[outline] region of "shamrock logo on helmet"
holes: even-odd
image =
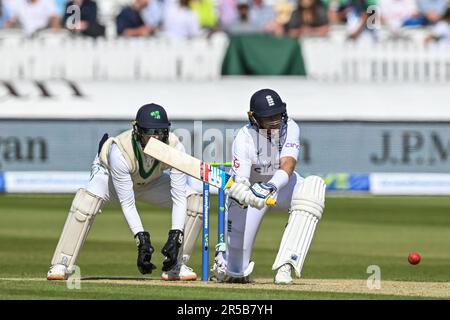
[[[155,119],[160,119],[160,115],[159,111],[154,111],[150,113],[150,117],[151,116]]]

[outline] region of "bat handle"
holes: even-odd
[[[270,197],[266,199],[266,205],[272,207],[277,205],[277,201],[271,197]],[[229,189],[234,183],[234,182],[233,178],[230,178],[227,183],[225,187],[225,189]]]
[[[266,205],[269,206],[276,206],[277,204],[277,200],[276,200],[271,197],[269,197],[266,201]]]

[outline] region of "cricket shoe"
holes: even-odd
[[[161,279],[167,281],[194,281],[197,279],[197,275],[193,270],[193,269],[189,267],[182,263],[177,265],[172,269],[168,271],[164,271],[162,274]]]
[[[52,266],[51,265],[50,269],[47,274],[47,280],[65,280],[68,278],[69,274],[69,273],[66,266],[61,264],[56,264]]]
[[[274,282],[275,284],[286,285],[292,284],[293,280],[291,276],[291,265],[289,264],[284,264],[278,269],[274,279]]]

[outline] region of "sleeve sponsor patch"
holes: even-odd
[[[293,148],[299,150],[300,148],[300,144],[291,142],[286,142],[284,146],[286,148]]]

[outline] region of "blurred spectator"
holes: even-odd
[[[405,26],[415,26],[423,24],[420,22],[418,8],[415,0],[379,0],[379,4],[381,16],[382,23],[392,30],[397,30]]]
[[[278,0],[274,6],[274,9],[276,13],[276,20],[278,24],[282,26],[289,22],[290,19],[293,12],[297,6],[296,2],[298,1],[294,0],[295,4],[293,2],[286,0]]]
[[[145,8],[143,10],[141,14],[143,20],[146,25],[156,28],[160,28],[161,26],[164,12],[165,4],[164,0],[150,0],[149,5]],[[167,3],[170,0],[166,0]]]
[[[201,28],[211,30],[215,28],[217,24],[218,20],[217,16],[215,12],[214,4],[212,0],[192,0],[190,4],[190,8],[196,13]]]
[[[219,25],[223,28],[225,28],[236,20],[238,14],[237,11],[237,7],[236,0],[219,0],[218,3]]]
[[[6,23],[10,18],[9,8],[7,6],[2,0],[0,0],[0,28],[4,28],[6,25]]]
[[[179,3],[175,4],[168,5],[163,18],[163,31],[167,36],[173,40],[182,40],[187,39],[198,36],[201,34],[200,24],[197,15],[189,8],[190,0],[179,0]]]
[[[53,31],[58,31],[60,28],[58,13],[56,6],[53,0],[16,0],[10,4],[12,4],[10,8],[11,12],[11,20],[7,24],[8,27],[20,26],[27,37],[30,36],[41,30],[51,27]]]
[[[124,7],[119,14],[116,19],[117,29],[117,35],[120,36],[130,37],[143,36],[149,36],[155,31],[155,27],[151,26],[145,24],[141,15],[143,11],[149,4],[149,0],[133,0],[132,5]]]
[[[375,0],[343,0],[339,6],[336,13],[339,20],[346,22],[347,32],[348,39],[354,40],[364,37],[374,40],[376,36],[375,32],[375,28],[368,23],[370,12],[369,7],[375,4]]]
[[[450,6],[449,6],[442,17],[433,28],[431,31],[430,35],[427,37],[426,42],[436,41],[440,41],[450,43]]]
[[[264,0],[253,0],[250,7],[250,21],[261,26],[262,29],[266,29],[271,28],[270,26],[273,22],[275,20],[276,16],[275,12],[272,6],[269,6],[264,3]]]
[[[237,9],[238,15],[236,19],[230,24],[224,27],[224,31],[230,34],[236,34],[257,33],[264,33],[264,28],[258,23],[256,23],[250,19],[250,6],[248,0],[237,0]]]
[[[98,19],[98,14],[97,3],[92,0],[74,0],[68,2],[66,6],[65,13],[63,20],[63,24],[66,28],[75,33],[80,33],[84,35],[96,38],[97,37],[105,35],[105,27],[99,24]],[[71,16],[74,14],[67,10],[69,7],[74,5],[78,6],[80,9],[80,15],[81,13],[79,24],[75,21],[71,21]],[[75,26],[70,26],[71,23],[75,24]]]
[[[54,2],[56,6],[58,12],[58,16],[63,18],[66,13],[66,5],[68,1],[69,0],[54,0]]]
[[[298,6],[293,12],[289,21],[284,27],[286,32],[290,37],[313,36],[324,36],[328,34],[329,30],[328,17],[326,8],[320,0],[298,0]]]
[[[325,1],[321,1],[327,6],[328,10],[328,17],[330,24],[335,25],[333,24],[338,24],[342,23],[342,17],[339,12],[339,9],[341,5],[342,0],[327,0]]]
[[[424,16],[426,24],[433,24],[437,23],[444,14],[448,5],[448,0],[416,0],[419,8],[419,12]]]

